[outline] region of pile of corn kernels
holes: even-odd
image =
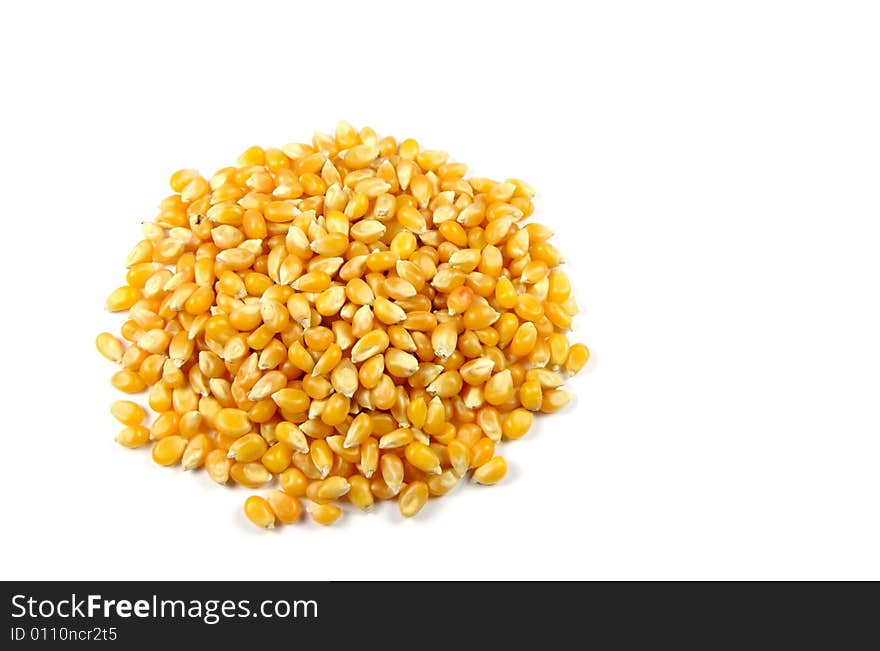
[[[206,179],[190,168],[171,175],[172,194],[161,201],[156,219],[142,224],[143,238],[127,256],[126,284],[113,291],[105,302],[108,311],[129,311],[119,338],[104,332],[96,338],[99,352],[122,367],[111,377],[114,388],[131,395],[146,391],[153,418],[135,401],[118,400],[110,411],[124,426],[116,441],[129,448],[151,445],[156,464],[203,470],[216,483],[274,490],[245,499],[244,514],[263,529],[299,520],[304,496],[313,521],[327,525],[340,518],[342,498],[366,511],[378,500],[397,499],[400,514],[413,517],[430,498],[445,495],[468,473],[479,484],[495,484],[508,470],[495,445],[527,434],[536,412],[553,413],[569,402],[570,394],[561,388],[565,375],[578,372],[590,358],[586,345],[570,343],[565,334],[578,310],[548,227],[524,221],[533,213],[533,189],[523,181],[466,177],[467,168],[441,151],[423,149],[412,139],[400,141],[340,122],[334,136],[316,132],[310,144],[294,143],[277,149],[249,148],[236,162]]]

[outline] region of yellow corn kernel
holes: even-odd
[[[279,441],[266,450],[260,458],[260,461],[266,468],[270,472],[277,475],[285,471],[290,465],[293,458],[293,450],[289,444]]]
[[[170,178],[169,183],[174,192],[181,192],[187,185],[191,181],[198,176],[198,172],[193,169],[180,169],[173,173]]]
[[[554,326],[563,330],[568,330],[571,326],[572,317],[560,304],[547,301],[543,304],[543,308],[544,313]]]
[[[329,525],[337,521],[342,514],[342,510],[338,506],[331,504],[316,504],[308,507],[308,510],[314,522],[324,526]]]
[[[170,341],[168,347],[168,353],[169,357],[176,366],[181,367],[188,361],[193,354],[195,345],[193,340],[189,338],[186,331],[180,331],[173,336]]]
[[[459,374],[464,381],[473,386],[478,386],[483,384],[491,377],[495,362],[491,359],[484,357],[479,357],[462,365],[459,370]]]
[[[405,378],[413,375],[419,368],[419,364],[418,360],[414,355],[405,352],[396,348],[388,348],[385,352],[385,356],[384,367],[389,374],[395,377]]]
[[[358,378],[362,386],[367,389],[374,389],[382,377],[384,370],[384,356],[380,353],[365,360],[358,371]]]
[[[370,488],[370,484],[368,479],[361,475],[354,475],[347,480],[350,486],[348,494],[349,501],[357,507],[364,511],[371,511],[374,504],[374,498]]]
[[[390,341],[387,333],[383,330],[376,329],[371,331],[360,338],[353,346],[351,350],[351,361],[356,364],[383,352],[388,348]]]
[[[115,373],[111,378],[111,383],[116,389],[129,394],[141,392],[146,388],[146,384],[142,378],[134,372],[126,368]]]
[[[144,331],[134,320],[127,320],[121,327],[120,332],[123,338],[132,343],[136,343],[139,338],[143,335]]]
[[[410,401],[406,407],[406,416],[412,427],[421,429],[424,425],[427,417],[427,403],[425,402],[425,398],[421,396]]]
[[[332,476],[317,483],[315,494],[318,499],[323,500],[335,500],[347,494],[351,488],[348,481],[345,478],[337,476]]]
[[[540,301],[535,297],[529,294],[519,294],[517,298],[517,303],[515,307],[515,311],[518,316],[525,321],[529,321],[536,322],[544,315],[544,310]]]
[[[395,267],[398,261],[397,254],[390,250],[384,251],[375,251],[367,256],[365,260],[366,267],[373,272],[383,272]]]
[[[360,459],[360,452],[359,448],[345,448],[344,443],[345,437],[339,434],[327,436],[326,440],[331,450],[337,456],[334,460],[334,465],[338,464],[339,460],[346,462],[348,464],[356,464]],[[334,471],[335,468],[331,468],[331,474],[336,474]]]
[[[397,399],[397,392],[394,387],[394,383],[388,375],[383,374],[376,386],[370,393],[370,398],[373,408],[380,410],[385,410],[390,409]]]
[[[360,445],[361,457],[358,468],[366,478],[370,479],[378,468],[380,452],[378,440],[370,436]]]
[[[482,345],[496,348],[500,340],[499,332],[493,327],[488,328],[476,331],[475,334]]]
[[[260,305],[260,314],[263,322],[268,328],[274,332],[279,332],[285,329],[289,323],[290,319],[290,315],[285,305],[279,301],[273,300],[267,300],[263,299]]]
[[[527,380],[520,385],[519,394],[520,404],[526,409],[530,411],[538,411],[542,403],[542,386],[538,380]]]
[[[548,277],[549,269],[547,263],[541,260],[533,260],[524,266],[520,274],[520,281],[525,284],[536,284]]]
[[[401,489],[404,479],[404,468],[401,458],[392,453],[383,453],[380,459],[380,469],[382,479],[395,494]]]
[[[287,378],[281,371],[268,371],[255,382],[248,393],[248,400],[255,401],[265,400],[287,386]]]
[[[418,350],[413,334],[399,325],[393,325],[388,328],[387,332],[389,336],[391,346],[409,353],[416,353]]]
[[[215,299],[214,291],[209,287],[202,286],[195,289],[183,303],[183,310],[187,313],[194,316],[203,314],[208,312]]]
[[[200,398],[199,403],[198,410],[207,426],[212,429],[214,429],[214,422],[216,415],[222,407],[215,397],[208,395]]]
[[[173,388],[172,393],[172,408],[179,414],[183,414],[197,409],[199,397],[196,392],[195,388],[191,385],[185,384],[185,379],[181,372],[180,385]],[[167,371],[170,360],[166,360],[165,366]],[[167,376],[163,371],[163,379]],[[172,362],[170,365],[174,366]]]
[[[547,298],[550,301],[557,303],[562,303],[569,298],[571,290],[569,281],[565,273],[559,269],[554,269],[549,276],[549,288]]]
[[[398,222],[402,227],[411,232],[417,234],[423,234],[427,229],[427,223],[424,215],[415,207],[407,205],[403,205],[398,208],[396,217]]]
[[[115,289],[108,297],[105,303],[105,308],[109,311],[113,312],[127,310],[133,306],[141,297],[140,292],[136,289],[127,285]]]
[[[224,408],[219,411],[215,419],[215,428],[223,435],[239,437],[244,435],[251,431],[252,425],[245,411],[240,409],[232,408]]]
[[[526,321],[520,325],[513,338],[510,344],[510,352],[518,357],[525,357],[529,355],[534,348],[537,341],[537,329],[534,323]]]
[[[121,363],[124,369],[131,370],[135,370],[139,369],[143,362],[149,356],[148,352],[135,345],[136,346],[130,346],[124,353],[121,360]]]
[[[157,464],[165,466],[176,464],[181,458],[187,446],[187,440],[181,436],[177,435],[170,435],[160,440],[153,446],[152,453],[152,458]]]
[[[570,347],[567,337],[561,333],[552,333],[548,339],[548,343],[550,350],[550,363],[557,368],[563,365],[568,355]]]
[[[357,170],[368,166],[379,154],[379,148],[374,144],[361,144],[352,147],[346,151],[343,160],[346,168],[350,170]],[[340,142],[341,147],[349,146]],[[339,136],[337,136],[337,141],[339,140]]]
[[[315,308],[318,313],[326,318],[337,314],[345,303],[345,294],[344,287],[337,285],[328,288],[319,294],[315,301]]]
[[[500,405],[506,402],[513,394],[514,389],[512,377],[509,370],[504,370],[493,375],[485,384],[483,390],[483,394],[486,401],[492,405]]]
[[[320,439],[312,442],[310,446],[310,453],[311,459],[315,466],[321,474],[322,478],[327,476],[333,463],[333,454],[325,440]]]
[[[296,424],[286,421],[281,421],[275,426],[274,433],[279,443],[283,444],[292,450],[302,453],[309,453],[309,447],[307,439],[303,431]]]
[[[386,483],[382,477],[377,475],[370,480],[370,489],[373,496],[378,499],[383,500],[389,500],[395,497],[399,494],[399,487],[393,489]]]
[[[303,390],[289,387],[278,390],[271,395],[271,399],[283,410],[292,413],[304,413],[308,410],[310,402],[309,396]]]
[[[422,481],[415,481],[408,484],[400,493],[398,499],[398,507],[401,514],[405,517],[412,517],[422,509],[427,502],[429,495],[428,485]]]
[[[463,285],[456,288],[449,293],[446,300],[447,310],[450,315],[462,314],[467,311],[472,304],[474,299],[474,291],[469,287]]]
[[[137,424],[133,424],[125,427],[116,437],[117,442],[126,447],[133,448],[142,446],[150,441],[149,430],[144,426]]]
[[[428,404],[424,428],[425,432],[431,435],[437,435],[441,433],[446,422],[446,414],[445,405],[439,397],[435,396]]]
[[[301,497],[305,495],[308,484],[308,479],[300,469],[291,467],[285,470],[279,474],[279,484],[282,490],[288,495],[292,497]]]
[[[298,210],[294,202],[287,200],[281,201],[272,201],[265,205],[263,209],[263,215],[266,221],[274,223],[283,223],[292,221]]]
[[[532,413],[524,408],[517,408],[506,414],[502,422],[502,430],[505,437],[511,439],[518,439],[525,435],[531,427],[533,419]]]
[[[345,295],[351,302],[357,305],[368,305],[372,303],[375,297],[371,288],[361,277],[354,277],[348,281],[345,287]]]
[[[258,527],[265,529],[272,529],[275,525],[275,514],[269,502],[261,496],[250,496],[245,501],[243,509],[246,516],[252,523]]]
[[[397,324],[403,322],[406,318],[406,314],[404,310],[384,297],[380,296],[375,299],[372,307],[376,318],[383,323],[389,325]]]
[[[450,398],[456,395],[460,392],[463,385],[462,377],[458,371],[454,370],[450,370],[442,373],[430,383],[426,388],[427,392],[433,396],[438,396],[441,398]]]
[[[273,338],[260,353],[258,360],[258,368],[261,370],[268,370],[276,368],[284,362],[287,358],[288,351],[284,344]]]
[[[435,452],[428,446],[418,441],[412,441],[405,447],[405,456],[408,462],[418,469],[431,474],[440,474],[441,470],[441,465],[440,460]]]
[[[225,450],[219,449],[214,449],[209,452],[205,459],[204,466],[209,477],[214,481],[220,484],[226,484],[230,476],[230,470],[233,464],[232,460],[227,458]]]
[[[374,329],[374,315],[371,307],[366,305],[358,308],[350,316],[353,336],[362,337]],[[350,306],[346,306],[346,312],[341,312],[342,318],[349,318],[349,307],[354,307],[353,304]]]
[[[517,303],[517,293],[510,279],[506,277],[500,277],[496,283],[494,291],[495,298],[499,306],[506,310],[514,308]]]
[[[477,411],[475,421],[480,430],[490,439],[495,442],[500,441],[503,433],[502,428],[502,418],[498,409],[488,405],[481,408]]]
[[[292,287],[298,291],[303,292],[317,293],[322,292],[330,286],[331,280],[331,276],[324,272],[318,271],[315,271],[304,274],[292,282]]]
[[[543,389],[553,389],[558,388],[563,385],[563,381],[559,374],[551,370],[543,368],[535,368],[527,370],[526,374],[526,380],[537,380]]]
[[[256,461],[261,458],[268,448],[266,441],[259,434],[251,433],[243,436],[234,441],[228,450],[227,456],[241,463],[247,463]]]
[[[350,399],[340,393],[334,393],[328,398],[321,415],[321,420],[326,424],[332,426],[339,425],[345,421],[350,407]]]
[[[324,400],[330,395],[333,389],[331,383],[321,376],[313,376],[309,375],[304,377],[301,382],[301,386],[308,396],[313,400]]]
[[[475,468],[481,466],[493,457],[495,449],[495,445],[493,440],[487,437],[482,437],[471,447],[471,468]]]
[[[453,489],[458,482],[460,477],[454,470],[450,469],[445,471],[438,475],[431,475],[426,478],[425,483],[427,484],[430,495],[435,496],[441,496],[446,494]]]
[[[557,267],[562,261],[562,256],[556,247],[548,242],[544,241],[534,243],[530,248],[530,254],[532,258],[546,262],[549,267]]]
[[[267,493],[265,498],[269,505],[276,519],[282,523],[289,524],[296,522],[300,517],[302,510],[301,505],[298,498],[280,490],[272,490]]]
[[[473,474],[473,480],[478,483],[486,485],[494,484],[501,480],[507,473],[507,464],[503,457],[497,456],[477,467]]]
[[[483,432],[479,426],[474,423],[464,423],[456,430],[455,440],[459,440],[463,443],[470,449],[483,437]]]
[[[499,371],[499,372],[505,369],[507,365],[507,361],[505,356],[499,348],[495,347],[483,346],[483,352],[484,356],[490,359],[494,362],[494,370]]]
[[[141,425],[146,417],[144,409],[135,403],[127,400],[117,400],[112,403],[110,407],[111,415],[124,425],[133,426]]]
[[[480,330],[488,327],[495,323],[500,317],[500,314],[493,309],[487,304],[474,302],[464,313],[462,322],[465,328],[472,330]]]
[[[353,397],[358,388],[358,371],[354,364],[348,359],[343,359],[333,370],[330,376],[330,380],[333,390],[349,398]]]
[[[487,298],[493,296],[496,283],[495,277],[476,271],[475,271],[468,274],[466,280],[467,284],[478,297]]]
[[[109,360],[118,363],[122,361],[124,351],[123,344],[115,337],[111,334],[106,332],[98,335],[96,339],[96,347],[100,354]]]
[[[179,429],[179,414],[174,411],[167,411],[160,414],[150,426],[150,438],[153,440],[159,440],[178,433]]]
[[[178,428],[181,435],[188,439],[192,439],[200,431],[204,418],[203,414],[197,409],[183,412],[180,416]]]
[[[323,326],[315,326],[305,329],[302,340],[305,346],[312,351],[319,353],[325,352],[334,344],[335,334],[333,330]]]
[[[372,433],[372,421],[368,413],[364,412],[357,415],[351,422],[346,433],[343,445],[346,448],[355,448],[365,441]]]
[[[172,389],[168,384],[163,381],[159,381],[150,390],[148,398],[148,405],[156,412],[161,412],[170,410],[172,406]]]
[[[416,237],[411,231],[402,230],[393,237],[389,247],[390,251],[394,254],[396,260],[404,261],[408,260],[417,247],[417,242]],[[393,217],[394,207],[392,204],[387,210],[386,217]],[[405,279],[413,285],[412,279]]]
[[[413,430],[410,428],[399,428],[381,436],[379,440],[379,449],[391,449],[403,447],[409,445],[413,440]]]
[[[564,407],[571,399],[571,395],[569,392],[559,389],[555,389],[544,393],[542,402],[541,411],[544,413],[552,413]]]
[[[183,470],[190,470],[201,467],[205,463],[207,456],[211,450],[212,445],[206,434],[198,434],[189,439],[181,458],[181,462]]]
[[[444,367],[438,364],[424,362],[419,364],[419,370],[408,379],[409,386],[416,389],[423,389],[437,378],[443,372]],[[431,356],[429,352],[426,356]],[[431,346],[428,342],[427,347]]]
[[[318,496],[318,490],[321,486],[321,480],[316,481],[310,481],[308,486],[306,488],[306,498],[315,503],[316,504],[328,504],[334,500]]]
[[[342,255],[348,247],[349,243],[348,237],[344,233],[332,232],[324,235],[313,241],[310,245],[311,250],[320,255],[330,257]],[[309,289],[302,289],[302,291],[317,291]]]
[[[384,292],[391,298],[401,301],[408,299],[414,298],[418,293],[413,284],[403,278],[391,276],[385,279],[382,285]]]
[[[325,375],[331,372],[340,362],[342,358],[342,349],[336,343],[330,343],[321,356],[315,364],[312,370],[312,375]]]
[[[132,265],[128,270],[126,274],[126,281],[128,285],[136,289],[141,290],[141,294],[147,295],[144,291],[147,283],[155,274],[163,269],[161,264],[153,262],[144,262]]]
[[[233,463],[229,471],[229,476],[237,483],[246,487],[253,488],[259,487],[272,480],[272,475],[260,462],[240,463]]]
[[[447,453],[449,457],[450,464],[455,472],[459,477],[463,476],[467,471],[470,466],[471,458],[471,449],[466,443],[458,439],[452,439],[447,445]]]
[[[576,374],[588,363],[590,356],[589,348],[583,344],[578,343],[571,346],[564,362],[564,366],[565,370],[572,374]]]

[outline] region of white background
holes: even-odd
[[[485,2],[250,2],[242,3],[4,3],[0,15],[0,178],[3,184],[2,441],[2,578],[573,579],[699,579],[880,578],[880,287],[880,182],[880,22],[874,3],[834,2]],[[107,413],[112,367],[94,351],[94,335],[120,323],[102,310],[104,297],[123,280],[125,255],[162,196],[171,170],[192,165],[209,174],[252,144],[276,146],[333,128],[339,118],[448,151],[484,176],[526,178],[539,190],[537,218],[555,229],[583,310],[575,334],[595,351],[589,370],[572,383],[577,403],[502,450],[512,466],[509,478],[494,488],[467,487],[429,505],[417,519],[403,522],[391,504],[372,515],[349,513],[331,529],[305,524],[263,534],[244,520],[240,510],[246,491],[218,488],[204,476],[155,467],[147,453],[129,452],[112,442],[118,427]]]

